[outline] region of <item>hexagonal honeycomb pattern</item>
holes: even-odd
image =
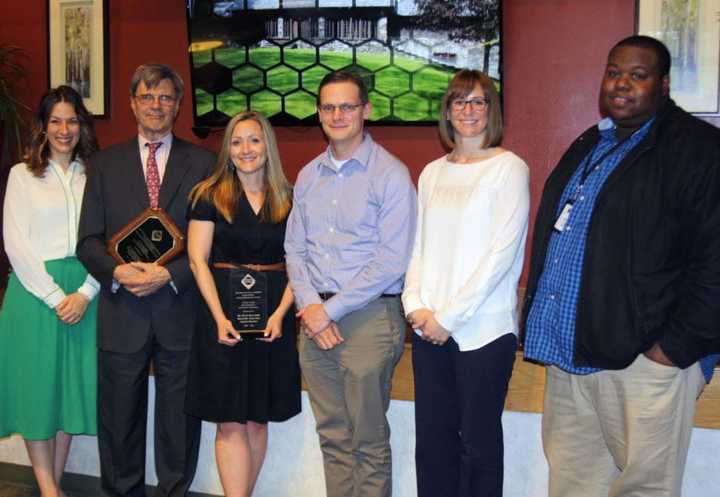
[[[298,88],[300,81],[299,73],[295,70],[286,66],[278,66],[266,72],[267,83],[267,87],[278,92],[282,95],[285,95]]]
[[[372,111],[371,120],[381,120],[386,118],[391,115],[391,99],[385,96],[373,91],[369,92],[369,98],[372,105]]]
[[[250,48],[249,53],[249,61],[262,69],[268,69],[280,63],[281,59],[281,49],[279,46],[261,46]]]
[[[367,84],[373,109],[371,120],[381,122],[437,122],[442,97],[452,76],[459,67],[488,68],[488,61],[496,66],[499,79],[499,40],[495,39],[465,46],[447,36],[431,36],[425,31],[392,25],[385,7],[377,19],[365,12],[353,19],[335,11],[324,18],[321,13],[308,15],[309,11],[324,11],[315,1],[307,0],[307,7],[294,12],[280,1],[275,13],[266,1],[260,16],[263,20],[237,30],[236,39],[206,37],[198,43],[190,54],[193,82],[196,125],[214,126],[228,120],[238,112],[250,109],[262,112],[275,123],[290,124],[305,124],[316,121],[316,103],[317,89],[322,78],[332,70],[345,69],[357,73]],[[240,11],[222,10],[224,16],[240,22],[252,2],[236,2],[215,3],[245,5]],[[346,4],[339,0],[326,5],[333,7]],[[294,0],[293,6],[297,7],[304,2]]]
[[[191,56],[192,64],[193,68],[199,68],[212,61],[212,50],[204,50],[202,51],[197,51],[192,53]]]
[[[289,67],[300,70],[310,67],[316,63],[316,47],[303,41],[298,41],[283,47],[283,63]]]
[[[333,70],[338,70],[344,68],[352,63],[352,57],[348,57],[348,53],[352,54],[354,52],[351,46],[339,40],[335,40],[335,41],[321,45],[320,50],[319,62],[323,65]]]
[[[391,97],[399,96],[410,91],[410,74],[407,72],[397,67],[392,66],[378,71],[375,75],[376,84],[375,89],[380,92]]]
[[[214,50],[214,61],[231,69],[245,62],[246,58],[244,49],[228,48],[219,48]]]
[[[265,116],[270,117],[280,113],[282,109],[282,100],[278,94],[267,90],[262,90],[262,91],[252,94],[250,98],[250,109],[263,113]]]
[[[246,93],[250,93],[254,91],[258,91],[263,88],[263,74],[260,69],[250,65],[243,65],[233,71],[233,86],[238,89]]]
[[[306,91],[300,90],[285,97],[285,112],[299,119],[306,119],[312,116],[316,113],[316,96]]]
[[[371,71],[374,71],[390,65],[391,63],[391,53],[385,50],[382,44],[376,41],[371,41],[361,45],[356,48],[356,53],[359,55],[357,64]]]
[[[393,100],[394,108],[394,115],[405,121],[420,121],[430,119],[432,118],[430,111],[430,101],[415,93],[407,93]]]
[[[199,88],[197,88],[194,93],[195,93],[195,107],[197,115],[202,115],[212,111],[214,107],[213,103],[213,99],[212,95]]]
[[[216,94],[220,93],[228,88],[232,85],[232,72],[228,68],[212,61],[202,67],[202,71],[198,77],[194,78],[194,84],[195,88],[199,88],[204,90],[211,94]]]
[[[230,89],[218,95],[218,101],[217,106],[218,110],[229,116],[232,116],[247,109],[247,97],[242,93],[234,89]]]
[[[415,93],[427,99],[431,105],[430,111],[432,116],[438,116],[439,114],[442,98],[452,76],[450,73],[431,67],[424,67],[412,74],[411,85]]]
[[[316,93],[320,83],[324,76],[330,72],[330,70],[324,67],[320,66],[314,66],[302,72],[302,80],[301,78],[302,87],[308,91]]]

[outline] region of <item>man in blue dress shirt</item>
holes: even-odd
[[[632,36],[621,41],[610,50],[600,92],[600,108],[607,117],[577,138],[546,182],[536,221],[525,309],[525,358],[548,365],[542,431],[544,448],[550,469],[550,497],[679,497],[698,395],[711,375],[720,340],[720,130],[687,114],[669,98],[670,53],[662,43],[650,37]]]
[[[300,360],[317,426],[324,462],[327,497],[390,497],[392,488],[391,472],[390,431],[386,417],[393,370],[403,351],[405,324],[400,302],[404,274],[410,258],[416,222],[416,192],[406,166],[371,139],[364,131],[364,120],[370,116],[371,106],[364,83],[352,73],[339,71],[327,75],[320,84],[318,95],[318,114],[330,146],[301,170],[294,188],[294,205],[288,220],[285,244],[288,272],[303,328],[300,343]]]

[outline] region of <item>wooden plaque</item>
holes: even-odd
[[[148,262],[163,265],[184,251],[185,247],[185,242],[183,234],[168,215],[161,209],[147,208],[132,220],[121,230],[110,238],[107,247],[108,253],[120,264],[132,262]]]

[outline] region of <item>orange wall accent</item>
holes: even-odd
[[[505,145],[525,160],[531,169],[533,217],[544,181],[567,146],[579,133],[598,120],[597,95],[607,53],[614,42],[634,32],[635,0],[504,0],[503,5]],[[177,69],[189,85],[190,79],[184,2],[179,0],[108,0],[110,58],[111,118],[95,123],[102,147],[131,137],[136,129],[129,105],[128,84],[134,69],[141,63],[155,61],[166,63]],[[0,7],[0,42],[22,46],[28,54],[29,77],[19,96],[33,108],[47,85],[47,0],[5,0]],[[435,127],[391,127],[369,126],[373,137],[406,163],[416,179],[425,164],[443,153]],[[319,128],[277,128],[282,158],[292,180],[301,167],[326,146]],[[217,149],[219,138],[217,133],[204,140],[197,139],[191,132],[192,116],[190,99],[184,99],[176,128],[178,135],[211,149]]]

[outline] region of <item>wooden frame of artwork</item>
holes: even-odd
[[[671,97],[688,112],[702,116],[720,116],[720,0],[637,0],[637,33],[654,37],[663,41],[671,52],[672,57],[671,80]]]
[[[74,87],[82,96],[86,107],[95,117],[109,117],[109,98],[107,52],[107,0],[48,0],[48,42],[49,86],[54,87],[65,84]]]

